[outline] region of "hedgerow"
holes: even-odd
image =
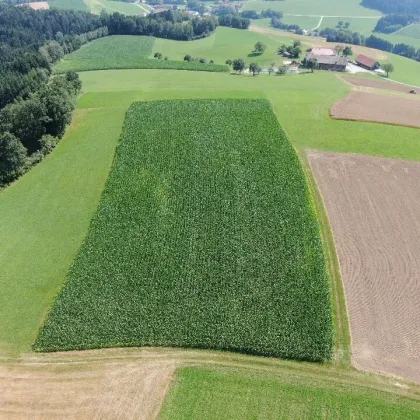
[[[65,60],[58,64],[54,69],[54,74],[59,74],[64,73],[70,70],[77,72],[100,70],[123,69],[155,69],[178,70],[206,71],[209,72],[228,72],[229,70],[228,66],[224,65],[210,64],[205,64],[198,62],[192,62],[169,60],[162,60],[143,58],[140,57],[133,61],[125,60],[118,61],[113,59],[107,59],[105,56],[103,59],[93,60]]]
[[[184,100],[135,103],[129,108],[113,166],[87,236],[69,272],[65,286],[58,296],[34,346],[37,351],[49,351],[124,346],[165,346],[220,349],[314,361],[330,359],[332,350],[332,321],[328,280],[318,226],[300,162],[273,113],[269,102],[264,100]]]

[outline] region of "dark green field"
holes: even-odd
[[[67,283],[56,301],[35,345],[35,349],[44,351],[140,345],[210,348],[317,361],[329,359],[332,351],[332,326],[329,287],[319,231],[300,162],[280,127],[268,101],[262,100],[188,100],[136,103],[130,107],[110,175],[86,239],[68,275]]]

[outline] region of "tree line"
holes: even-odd
[[[388,52],[418,61],[420,61],[420,50],[410,45],[404,43],[394,44],[388,41],[373,35],[366,38],[358,33],[343,29],[339,30],[332,28],[327,28],[320,31],[320,36],[325,37],[328,42],[334,42],[365,46],[376,49]]]
[[[381,11],[384,13],[399,13],[420,14],[420,2],[417,0],[362,0],[361,4],[366,7]]]
[[[420,15],[408,14],[390,14],[382,17],[378,22],[374,30],[375,32],[388,33],[392,33],[397,31],[413,23],[420,22]]]

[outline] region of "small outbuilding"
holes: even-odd
[[[358,55],[355,61],[357,65],[368,70],[372,71],[378,69],[381,65],[375,60],[363,55]]]

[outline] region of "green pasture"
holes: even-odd
[[[56,7],[54,8],[65,9],[69,9],[81,11],[86,11],[86,12],[90,11],[86,4],[83,0],[48,0],[48,2],[51,8]]]
[[[273,62],[280,65],[284,59],[276,54],[277,48],[284,43],[288,45],[292,44],[293,40],[288,37],[279,37],[274,38],[253,32],[223,27],[218,27],[214,34],[207,38],[189,42],[163,39],[156,39],[154,44],[153,53],[159,52],[171,59],[178,60],[182,60],[187,53],[194,57],[202,57],[213,61],[217,64],[224,64],[227,59],[243,58],[248,62],[254,61],[266,66]],[[259,41],[263,42],[267,47],[266,51],[261,55],[253,53],[254,45]]]
[[[55,296],[61,287],[67,272],[81,244],[95,210],[110,168],[114,151],[121,129],[126,107],[116,107],[92,110],[80,110],[75,112],[72,124],[67,131],[65,138],[50,156],[15,183],[0,193],[0,238],[2,245],[0,249],[1,282],[0,305],[0,356],[17,354],[28,351]]]
[[[86,4],[90,11],[90,12],[98,14],[103,10],[109,13],[118,12],[127,15],[143,15],[147,11],[143,9],[151,10],[150,9],[142,4],[140,6],[136,4],[117,1],[107,0],[83,0]]]
[[[368,420],[414,420],[420,418],[420,403],[388,392],[383,392],[361,386],[354,386],[320,377],[305,378],[279,373],[229,367],[185,367],[177,370],[174,382],[166,399],[160,415],[160,420],[185,420],[189,419],[212,420],[226,419],[235,420],[259,420],[296,419],[302,420],[317,419],[345,420],[349,419]]]
[[[281,20],[283,23],[288,24],[294,24],[299,25],[302,29],[309,30],[313,29],[313,28],[317,27],[320,20],[320,16],[293,16],[285,15]],[[270,26],[270,20],[268,20],[268,25],[266,26]]]
[[[309,15],[342,16],[351,16],[355,17],[360,16],[379,16],[383,14],[381,12],[366,8],[360,5],[360,0],[316,0],[294,0],[272,1],[268,2],[261,0],[251,0],[244,3],[244,10],[255,10],[260,11],[269,8],[281,11],[286,14]]]
[[[420,39],[420,24],[412,24],[398,31],[396,34],[403,36],[419,39]]]
[[[324,17],[319,29],[321,30],[327,28],[336,28],[339,21],[348,22],[350,23],[349,30],[353,32],[357,32],[367,37],[371,35],[373,30],[378,22],[379,18],[360,18],[338,17],[333,18],[329,17]]]
[[[318,71],[312,74],[280,76],[262,75],[258,76],[180,72],[165,72],[166,77],[162,78],[159,72],[144,70],[129,70],[125,71],[82,72],[81,77],[86,94],[79,101],[79,107],[107,106],[113,103],[128,104],[136,100],[202,98],[211,97],[228,98],[232,95],[258,98],[265,97],[269,99],[280,122],[293,144],[302,150],[309,148],[320,150],[327,150],[420,160],[420,147],[419,130],[411,128],[376,124],[333,120],[329,116],[329,108],[339,99],[347,94],[349,87],[339,80],[334,73]]]

